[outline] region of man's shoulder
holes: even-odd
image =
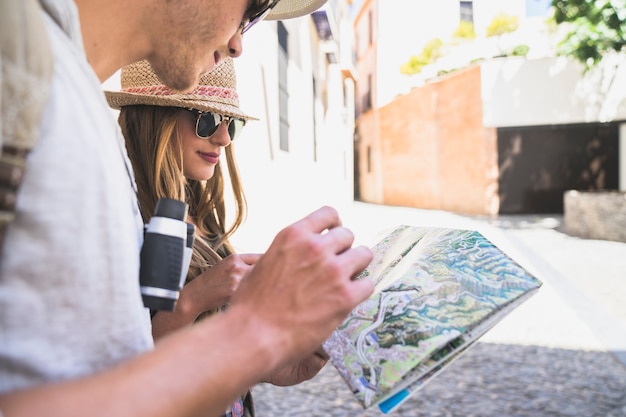
[[[38,0],[41,7],[47,16],[74,42],[82,49],[82,37],[80,29],[80,24],[78,12],[75,3],[71,0]]]

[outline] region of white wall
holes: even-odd
[[[232,241],[241,251],[263,251],[279,230],[325,204],[331,205],[340,209],[352,201],[352,123],[343,119],[343,88],[339,65],[330,65],[328,77],[328,110],[325,115],[320,109],[321,103],[314,104],[318,110],[317,133],[317,160],[314,160],[313,137],[313,110],[312,73],[314,64],[312,55],[311,18],[307,17],[284,21],[289,32],[292,61],[289,68],[288,78],[290,97],[290,148],[288,153],[279,149],[278,70],[276,22],[263,22],[254,27],[254,35],[244,37],[244,54],[235,61],[238,78],[238,87],[242,109],[262,120],[249,123],[236,143],[237,157],[249,205],[249,218]]]
[[[399,94],[408,92],[410,87],[410,78],[400,73],[400,68],[402,64],[408,61],[411,56],[418,55],[427,42],[438,37],[444,39],[449,38],[459,25],[459,2],[455,0],[378,0],[378,36],[376,40],[378,53],[377,62],[377,102],[373,104],[379,108],[390,102]]]
[[[583,75],[583,70],[580,64],[566,57],[529,60],[521,58],[494,59],[481,64],[481,83],[485,126],[496,127],[603,122],[626,120],[626,59],[622,56],[614,56],[603,65]]]

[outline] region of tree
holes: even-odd
[[[486,30],[486,37],[499,36],[513,32],[518,29],[519,25],[519,19],[515,16],[508,15],[504,13],[501,13],[494,17],[489,25]]]
[[[600,62],[605,54],[612,52],[621,52],[626,46],[626,2],[622,0],[551,0],[554,11],[553,19],[558,24],[568,24],[568,29],[564,39],[559,43],[559,54],[572,56],[581,62],[589,69]]]
[[[426,43],[426,44],[419,55],[411,56],[408,62],[401,65],[400,72],[406,75],[414,75],[420,72],[424,66],[434,63],[441,55],[441,48],[443,47],[443,43],[441,39],[435,38]]]
[[[470,40],[476,38],[476,35],[473,23],[468,21],[462,20],[453,35],[454,38]]]
[[[497,37],[497,45],[500,52],[499,56],[505,56],[510,55],[505,51],[504,51],[501,45],[502,39],[504,35],[514,32],[519,28],[519,20],[517,16],[509,15],[505,13],[500,13],[494,17],[486,29],[486,37]]]

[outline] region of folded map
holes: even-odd
[[[376,405],[385,413],[393,411],[426,382],[448,365],[502,318],[537,290],[543,284],[477,231],[439,228],[400,226],[389,233],[373,247],[374,258],[359,279],[372,279],[376,286],[374,294],[355,309],[325,343],[324,347],[334,365],[364,408]]]

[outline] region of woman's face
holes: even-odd
[[[178,115],[178,130],[182,142],[183,164],[183,173],[186,178],[201,181],[210,179],[214,174],[216,165],[219,161],[223,149],[231,143],[228,131],[228,123],[224,122],[220,124],[214,134],[206,139],[200,138],[196,135],[195,128],[196,126],[197,114],[186,110],[181,110]]]

